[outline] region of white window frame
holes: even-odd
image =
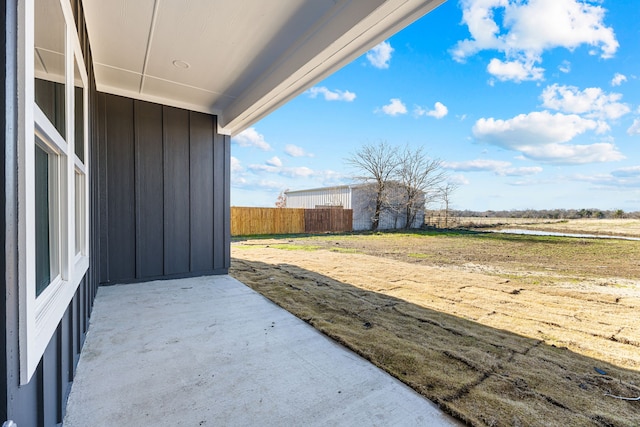
[[[75,140],[71,150],[73,159],[73,163],[70,168],[70,178],[73,182],[74,188],[74,197],[73,206],[69,207],[74,209],[74,216],[73,221],[70,221],[70,227],[74,228],[74,234],[73,239],[70,243],[70,250],[74,266],[73,271],[79,274],[78,282],[81,280],[89,266],[89,220],[90,216],[89,169],[89,155],[88,146],[89,124],[88,116],[89,90],[88,77],[85,64],[76,29],[74,24],[72,37],[75,41],[72,63],[73,70],[71,77],[72,84],[70,90],[73,95],[71,106],[75,122],[75,71],[76,61],[83,87],[83,110],[82,114],[84,123],[83,130],[83,155],[84,161],[80,160],[75,151]],[[76,208],[75,203],[78,190],[82,191],[83,195],[80,199],[83,204],[82,208],[83,212],[83,228],[81,232],[81,241],[80,250],[76,252],[75,241],[76,218],[75,217]],[[83,187],[79,189],[75,188],[75,175],[77,173],[83,176]],[[75,139],[75,131],[73,137]]]
[[[89,267],[89,184],[88,137],[89,133],[88,112],[88,78],[73,14],[69,0],[59,0],[65,23],[65,124],[66,142],[46,116],[35,103],[34,70],[34,0],[20,1],[18,17],[19,94],[18,165],[18,182],[19,202],[18,221],[19,255],[18,265],[19,279],[19,316],[20,384],[27,384],[35,372],[43,354]],[[52,189],[52,193],[59,204],[59,212],[53,216],[59,223],[54,225],[58,231],[58,242],[54,243],[59,250],[59,274],[51,279],[49,286],[37,297],[35,286],[35,157],[36,133],[45,144],[48,152],[57,156],[58,171],[57,188]],[[75,127],[74,94],[75,60],[83,83],[84,163],[75,155]],[[84,175],[83,197],[78,198],[83,202],[84,222],[82,251],[77,254],[75,249],[76,211],[75,178],[76,170]]]

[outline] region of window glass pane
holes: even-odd
[[[75,175],[75,249],[75,254],[84,254],[85,224],[86,224],[85,209],[85,176],[76,170]]]
[[[35,0],[34,6],[35,10],[34,58],[35,84],[35,101],[64,139],[66,139],[65,124],[65,39],[66,28],[59,0]]]
[[[75,152],[77,157],[84,163],[84,91],[83,84],[79,70],[77,58],[74,62],[74,104],[75,122],[74,126]]]
[[[36,247],[35,249],[36,261],[36,296],[40,295],[44,289],[48,286],[51,281],[50,252],[49,191],[49,154],[36,144],[35,149],[35,232]]]

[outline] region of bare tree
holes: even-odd
[[[367,144],[357,150],[346,159],[346,163],[359,170],[362,174],[356,178],[361,181],[366,183],[370,182],[374,184],[375,200],[375,205],[372,219],[371,230],[377,230],[379,225],[381,212],[383,211],[385,203],[384,204],[385,191],[388,183],[395,174],[399,161],[396,149],[388,145],[384,140],[375,144]]]
[[[417,212],[424,208],[427,203],[435,198],[439,193],[438,188],[446,178],[446,174],[442,166],[442,160],[428,157],[424,151],[423,146],[414,150],[406,146],[399,158],[399,163],[396,176],[405,195],[404,199],[405,227],[410,228],[415,220]]]
[[[286,208],[287,204],[287,198],[285,193],[290,190],[287,189],[285,190],[280,192],[274,205],[278,208]]]
[[[453,193],[459,188],[459,184],[450,182],[446,182],[440,189],[439,193],[441,201],[444,205],[445,215],[445,228],[448,227],[448,221],[450,209],[451,198]]]

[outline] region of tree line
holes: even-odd
[[[580,209],[547,209],[537,210],[533,209],[519,210],[503,210],[495,211],[491,210],[485,211],[461,210],[452,210],[450,215],[457,217],[510,218],[552,219],[581,219],[585,218],[608,219],[620,219],[624,218],[635,219],[640,219],[640,212],[626,212],[621,209],[607,210],[603,210],[592,208],[584,208]]]

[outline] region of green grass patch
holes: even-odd
[[[429,258],[432,256],[427,254],[421,253],[410,253],[406,255],[409,256],[407,257],[418,259],[424,259]]]
[[[284,250],[299,251],[314,251],[318,250],[322,248],[321,246],[306,245],[284,244],[275,244],[271,245],[267,245],[272,248]]]
[[[331,252],[344,253],[359,253],[359,251],[357,249],[353,248],[342,248],[336,247],[338,248],[331,248],[330,250]]]

